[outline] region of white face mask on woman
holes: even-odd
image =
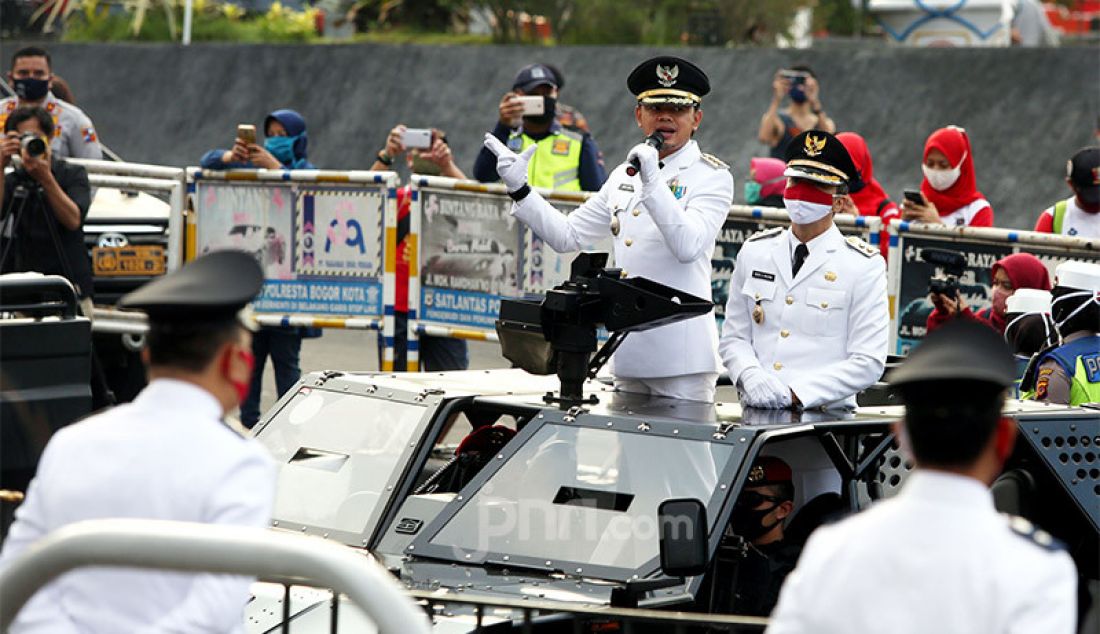
[[[933,189],[937,191],[943,191],[948,189],[956,183],[961,174],[961,165],[965,161],[966,155],[965,152],[958,165],[950,169],[939,169],[931,168],[924,164],[921,165],[922,170],[925,177]]]

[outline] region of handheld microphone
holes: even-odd
[[[659,151],[662,147],[664,143],[664,138],[659,132],[656,132],[646,137],[643,142]],[[628,176],[635,176],[640,170],[639,158],[635,157],[630,160],[630,164],[626,170]],[[658,165],[663,168],[663,162]]]

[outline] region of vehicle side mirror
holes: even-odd
[[[708,563],[707,550],[707,537],[708,525],[705,506],[700,500],[691,498],[665,500],[658,506],[658,518],[660,561],[662,572],[666,575],[674,577],[696,576],[704,573]]]

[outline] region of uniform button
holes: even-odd
[[[780,331],[780,336],[784,338],[785,338],[789,337],[790,333],[790,331],[786,329],[784,329]]]
[[[758,300],[761,298],[760,294],[758,293],[757,292],[754,296],[755,299]]]
[[[824,309],[828,308],[828,303],[826,302],[821,302],[820,306]]]
[[[788,305],[794,304],[794,300],[793,296],[788,295],[785,300]]]
[[[782,369],[783,365],[783,364],[779,362],[775,362],[773,365],[773,368],[778,371]]]
[[[641,212],[639,208],[635,208],[632,212],[632,215],[636,217],[640,215]]]
[[[626,238],[624,242],[625,244],[625,246],[629,247],[632,245],[633,241],[632,239],[628,238]]]

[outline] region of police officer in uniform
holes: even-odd
[[[250,333],[237,315],[260,291],[264,274],[253,257],[240,251],[219,251],[202,257],[122,298],[122,307],[145,310],[150,322],[145,358],[151,383],[132,402],[103,412],[59,430],[49,442],[0,554],[0,563],[12,560],[49,532],[81,520],[103,518],[138,518],[263,527],[270,523],[275,487],[275,466],[265,449],[227,424],[223,418],[246,397],[252,369]],[[64,575],[38,591],[19,614],[10,632],[240,632],[250,582],[247,578],[104,568],[87,568]]]
[[[888,312],[885,264],[877,249],[854,237],[845,238],[833,222],[833,214],[846,207],[848,186],[860,177],[845,147],[830,133],[814,130],[799,134],[788,147],[784,203],[792,222],[788,229],[775,228],[752,235],[739,252],[731,281],[719,351],[732,381],[738,386],[742,405],[765,408],[855,406],[855,394],[880,379],[884,368],[888,343]]]
[[[1037,371],[1035,376],[1026,375],[1023,382],[1029,386],[1034,385],[1034,400],[1073,405],[1087,403],[1100,403],[1100,264],[1077,261],[1066,261],[1056,268],[1056,284],[1052,291],[1051,313],[1063,338],[1062,345],[1042,352],[1033,364]]]
[[[905,407],[905,418],[894,429],[918,465],[897,495],[839,523],[819,528],[811,535],[794,571],[788,576],[766,634],[814,633],[828,634],[964,632],[971,634],[1041,633],[1072,634],[1076,618],[1077,575],[1072,559],[1052,537],[1025,520],[997,513],[989,488],[1012,451],[1017,432],[1016,421],[1001,416],[1005,395],[1015,376],[1012,354],[1000,336],[987,326],[966,320],[955,320],[930,334],[890,378]]]
[[[641,63],[630,75],[626,84],[637,99],[634,118],[644,135],[660,134],[664,142],[659,150],[643,142],[635,146],[595,196],[565,217],[529,187],[526,168],[534,149],[515,154],[491,134],[485,136],[485,146],[497,156],[497,170],[515,202],[511,212],[558,252],[576,251],[612,235],[615,263],[629,276],[642,276],[702,298],[711,296],[711,256],[717,234],[728,213],[733,194],[733,180],[726,164],[702,152],[692,137],[702,121],[701,98],[711,90],[707,75],[694,64],[676,57],[661,56]],[[713,400],[718,369],[716,328],[710,314],[628,336],[613,357],[613,372],[619,390],[708,402]],[[627,167],[632,159],[638,163],[637,173]]]

